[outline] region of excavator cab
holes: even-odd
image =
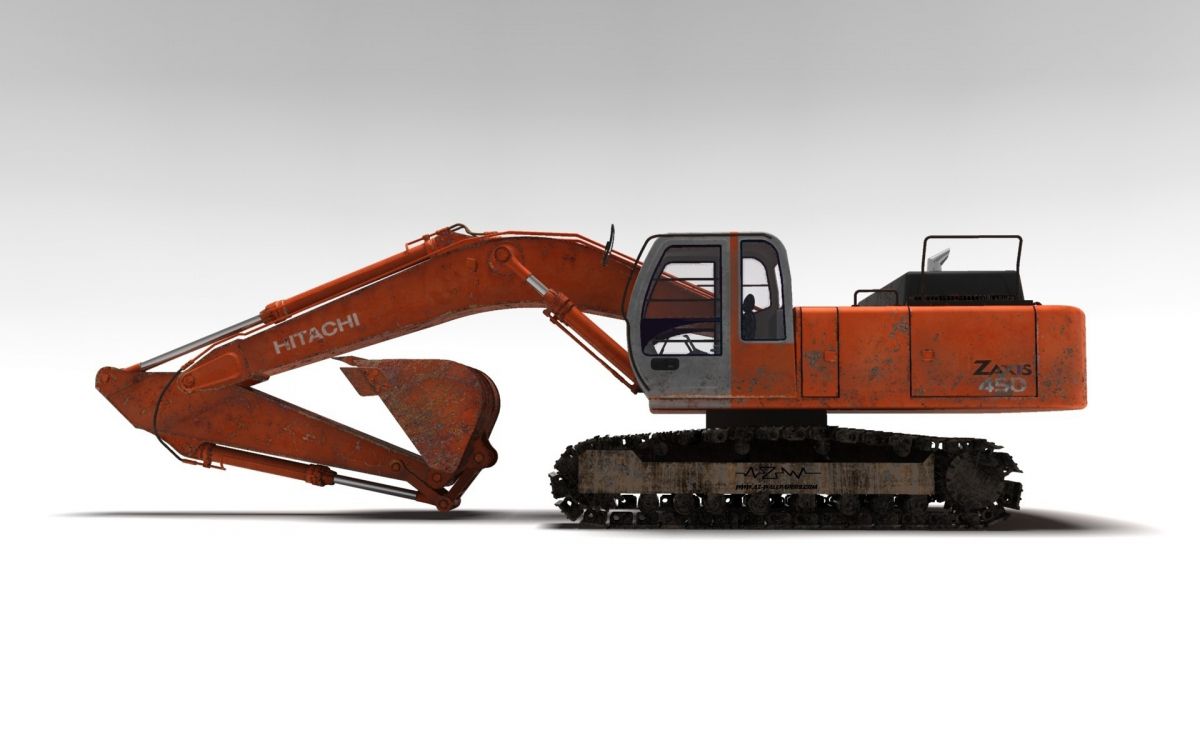
[[[654,237],[636,279],[627,313],[629,351],[639,387],[647,394],[655,411],[725,409],[734,393],[747,391],[766,398],[795,395],[795,377],[790,365],[794,339],[790,277],[786,252],[780,240],[767,234],[671,234]],[[747,364],[755,370],[754,383],[743,382]]]

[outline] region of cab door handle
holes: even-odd
[[[672,358],[657,357],[651,359],[651,366],[652,370],[663,371],[671,371],[678,370],[679,366],[679,358]]]

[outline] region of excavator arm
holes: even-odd
[[[271,376],[470,314],[517,307],[542,307],[549,320],[569,334],[636,394],[637,390],[628,353],[583,313],[622,318],[637,262],[581,235],[513,232],[473,233],[459,224],[416,239],[398,254],[297,295],[267,305],[257,316],[128,368],[103,367],[97,375],[97,387],[134,426],[153,433],[184,461],[210,467],[238,466],[303,480],[316,485],[341,484],[415,499],[445,510],[458,506],[462,493],[482,470],[494,464],[497,456],[488,439],[499,410],[499,397],[492,380],[478,370],[445,360],[369,360],[341,356],[346,376],[359,394],[380,396],[418,450],[417,454],[323,417],[253,388]],[[405,482],[413,489],[338,474],[333,467]],[[197,351],[201,352],[176,372],[153,372],[152,368]]]

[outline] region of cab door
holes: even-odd
[[[798,377],[795,359],[795,321],[792,307],[790,271],[784,246],[777,238],[766,234],[735,235],[736,256],[730,260],[734,278],[730,281],[738,292],[729,304],[730,316],[736,320],[730,347],[732,358],[732,394],[739,399],[795,399],[798,395]],[[771,405],[757,404],[761,408]]]
[[[640,387],[652,398],[698,398],[703,400],[727,398],[730,392],[730,347],[731,322],[726,312],[731,286],[729,263],[730,239],[728,235],[663,235],[655,240],[636,279],[627,314],[630,353]]]

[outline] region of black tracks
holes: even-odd
[[[595,437],[567,448],[557,461],[551,477],[552,490],[565,517],[586,527],[692,528],[909,529],[960,529],[985,527],[1005,518],[1009,509],[1018,509],[1022,485],[1004,478],[1018,469],[1010,456],[988,441],[970,438],[945,438],[832,427],[797,426],[793,427],[736,427],[635,435]],[[582,494],[578,491],[579,455],[592,450],[631,450],[644,461],[700,462],[705,463],[760,461],[851,462],[921,461],[934,456],[935,492],[931,495],[710,494],[702,496],[688,493]]]

